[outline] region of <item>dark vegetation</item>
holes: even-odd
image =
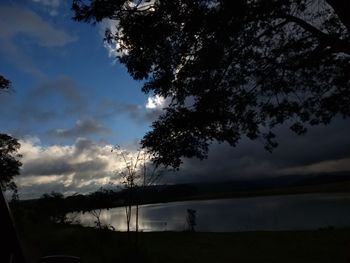
[[[3,192],[4,191],[12,191],[12,205],[18,204],[17,186],[14,181],[14,177],[20,174],[20,168],[22,164],[19,160],[21,156],[18,152],[20,145],[17,139],[7,134],[2,133],[0,132],[0,212],[0,231],[2,239],[0,250],[0,261],[9,262],[23,262],[23,255],[19,245],[19,240],[16,234],[16,230],[13,224]],[[11,82],[1,75],[0,76],[0,94],[5,91],[9,91],[11,88]]]
[[[301,262],[310,263],[349,262],[350,258],[349,250],[350,240],[350,229],[328,229],[315,231],[269,232],[221,233],[160,232],[156,233],[139,233],[139,249],[130,253],[127,233],[76,226],[72,226],[60,224],[41,224],[24,221],[17,224],[19,228],[25,253],[29,263],[36,263],[41,256],[62,254],[79,255],[84,263],[92,263],[101,262],[105,263],[124,262],[180,262],[184,263],[189,262],[265,262],[278,263],[283,262],[287,263]]]
[[[13,198],[16,199],[17,197],[17,187],[14,181],[13,182],[13,177],[19,175],[20,171],[20,168],[22,164],[18,159],[22,156],[18,153],[19,147],[20,149],[20,144],[17,139],[7,134],[0,133],[0,187],[2,191],[9,190],[13,191]],[[7,91],[11,89],[11,82],[1,75],[0,76],[0,92]]]
[[[277,146],[275,128],[284,123],[298,135],[304,134],[309,126],[330,123],[335,116],[350,117],[350,20],[347,13],[348,3],[342,0],[261,0],[252,1],[242,0],[211,0],[135,1],[131,4],[125,0],[73,0],[74,20],[93,23],[108,19],[117,20],[116,30],[106,30],[106,41],[119,45],[119,61],[126,66],[130,75],[137,80],[145,80],[142,91],[168,98],[169,103],[164,112],[152,125],[153,130],[145,135],[142,144],[153,156],[153,162],[179,168],[183,157],[206,158],[211,142],[227,142],[234,147],[242,137],[264,139],[266,148],[270,151]]]

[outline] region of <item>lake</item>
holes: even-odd
[[[140,231],[182,231],[187,229],[187,209],[192,209],[196,210],[196,231],[211,232],[226,232],[245,231],[268,230],[301,230],[316,229],[333,226],[337,227],[350,226],[350,194],[335,193],[323,194],[306,194],[273,196],[242,198],[176,202],[144,205],[140,206],[139,213],[139,225]],[[102,210],[101,219],[102,223],[112,225],[116,231],[126,231],[125,207],[119,207],[108,210]],[[82,224],[86,226],[93,226],[95,219],[90,213],[80,213],[76,215]],[[131,229],[135,229],[135,224],[133,224]],[[135,217],[131,220],[134,221]]]

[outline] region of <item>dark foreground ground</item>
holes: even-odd
[[[227,262],[253,262],[286,263],[337,262],[350,262],[350,228],[340,229],[328,229],[312,231],[251,232],[229,233],[197,233],[173,232],[139,233],[139,248],[137,252],[133,246],[128,246],[128,237],[126,233],[116,232],[76,226],[44,224],[35,224],[27,223],[18,223],[18,229],[23,242],[24,250],[29,262],[36,262],[41,256],[59,254],[79,255],[84,263],[97,262],[105,263],[132,262],[182,262],[208,262],[212,263]]]

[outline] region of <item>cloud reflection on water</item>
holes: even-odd
[[[345,226],[349,226],[350,218],[350,194],[332,194],[311,194],[276,196],[215,200],[176,202],[146,205],[140,206],[139,216],[140,228],[141,231],[182,231],[186,229],[186,223],[187,209],[191,208],[197,210],[197,223],[196,230],[206,232],[221,232],[244,231],[267,230],[293,230],[316,229],[323,227],[334,226],[338,227]],[[125,214],[125,209],[123,207],[104,210],[101,214],[101,222],[112,225],[117,231],[126,231],[127,228]],[[93,217],[86,213],[80,216],[81,224],[93,226]],[[135,225],[132,221],[132,230],[135,230]],[[135,219],[135,210],[133,210],[133,219]]]

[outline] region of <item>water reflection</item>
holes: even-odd
[[[147,205],[140,206],[139,217],[140,227],[141,231],[182,231],[186,229],[186,217],[188,208],[197,210],[197,231],[219,232],[242,231],[265,230],[292,230],[315,229],[330,226],[346,226],[350,225],[350,194],[304,194],[300,195],[274,196],[250,198],[197,201],[178,202]],[[112,225],[117,231],[126,231],[125,208],[113,208],[113,209],[101,211],[101,222]],[[89,213],[79,215],[80,220],[83,225],[93,226],[94,219]],[[131,229],[135,229],[134,221]],[[133,219],[135,214],[133,210]]]

